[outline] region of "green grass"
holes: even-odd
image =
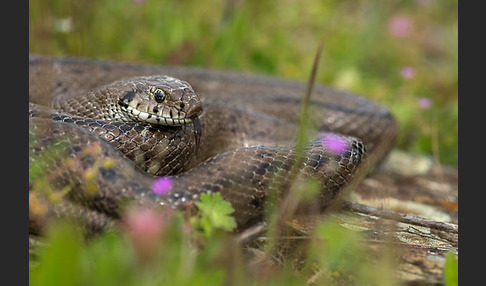
[[[458,0],[428,1],[321,1],[317,0],[299,1],[229,1],[216,0],[200,1],[192,0],[142,1],[126,0],[68,1],[29,1],[29,51],[35,53],[80,56],[94,58],[160,64],[198,66],[208,68],[223,68],[282,76],[306,81],[319,41],[323,42],[323,48],[317,82],[365,95],[388,106],[399,120],[401,131],[396,146],[409,152],[433,155],[441,163],[457,165],[458,109]],[[400,18],[412,26],[403,38],[388,30],[388,24]],[[431,99],[433,106],[429,109],[421,108],[417,101],[423,97]],[[403,67],[412,67],[414,75],[411,79],[403,76],[399,73]]]

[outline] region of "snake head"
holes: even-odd
[[[193,119],[198,117],[202,114],[203,110],[202,104],[198,96],[193,89],[187,82],[168,76],[147,76],[128,79],[124,81],[124,85],[123,92],[119,93],[118,104],[123,114],[123,119],[160,125],[171,126],[180,126],[193,123]]]

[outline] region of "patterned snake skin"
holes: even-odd
[[[56,191],[69,186],[68,199],[59,204],[48,205],[47,217],[74,216],[82,220],[90,231],[96,232],[111,226],[127,202],[155,206],[160,205],[184,209],[198,199],[201,193],[218,192],[235,208],[234,216],[240,228],[262,218],[266,199],[273,189],[275,180],[279,182],[278,192],[283,195],[288,191],[293,167],[297,159],[295,137],[301,101],[305,88],[305,83],[274,78],[229,72],[177,67],[160,67],[31,55],[29,61],[29,158],[32,166],[36,164],[46,171],[49,186]],[[311,178],[318,180],[323,187],[317,203],[321,209],[331,204],[340,193],[353,187],[390,149],[398,129],[396,121],[386,108],[351,94],[316,85],[310,101],[309,119],[315,131],[303,153],[303,164],[299,166],[299,179],[305,181]],[[156,195],[150,188],[157,176],[170,176],[172,183],[171,192],[165,195]],[[323,138],[336,138],[347,147],[342,152],[333,152]],[[39,219],[29,215],[31,233],[38,232],[42,224]],[[89,182],[86,174],[96,170],[96,176]],[[122,108],[127,115],[119,115]]]

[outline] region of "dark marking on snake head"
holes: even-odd
[[[128,108],[128,104],[126,103],[121,99],[120,98],[118,102],[119,104],[120,105],[125,108]]]
[[[136,91],[133,90],[128,92],[123,96],[122,100],[128,100],[126,101],[131,102],[136,94]]]

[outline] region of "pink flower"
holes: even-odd
[[[433,103],[431,99],[426,97],[420,97],[418,100],[418,105],[423,109],[430,109],[433,105]]]
[[[414,77],[415,77],[416,72],[414,68],[412,67],[404,66],[406,67],[402,67],[400,71],[400,75],[405,78],[410,79]]]
[[[408,17],[404,16],[393,16],[388,22],[388,31],[392,36],[397,37],[406,37],[411,33],[413,26],[412,28],[412,23],[410,19]]]
[[[165,176],[157,179],[151,184],[152,191],[158,195],[162,196],[167,194],[171,191],[173,183],[171,178],[169,177],[165,177]]]
[[[123,228],[132,242],[138,255],[139,255],[142,260],[145,260],[153,258],[159,248],[161,238],[166,225],[166,218],[161,211],[147,208],[138,208],[127,211],[123,219]]]
[[[346,152],[349,148],[348,143],[346,139],[338,135],[332,134],[324,134],[322,138],[322,143],[325,149],[331,153],[336,155],[340,155]]]

